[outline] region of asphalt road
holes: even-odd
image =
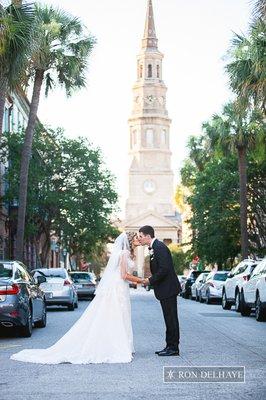
[[[73,365],[69,364],[53,365],[42,365],[17,362],[9,359],[11,354],[25,348],[44,348],[50,346],[68,330],[88,305],[87,301],[79,301],[79,308],[73,312],[58,308],[48,311],[48,323],[45,329],[34,329],[32,338],[21,338],[9,335],[0,335],[0,400],[67,400],[104,399],[108,400],[133,399],[143,399],[162,400],[167,399],[198,400],[207,399],[224,400],[228,399],[239,400],[248,399],[259,400],[266,399],[266,323],[256,321],[254,316],[242,317],[233,310],[225,312],[219,304],[206,305],[178,297],[178,304],[181,332],[180,357],[159,357],[153,352],[164,347],[164,322],[159,302],[154,297],[153,292],[147,292],[142,288],[137,290],[131,289],[133,329],[136,353],[133,362],[126,364]],[[163,383],[163,366],[238,366],[245,366],[245,383]]]

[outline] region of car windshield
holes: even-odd
[[[83,280],[90,281],[91,279],[91,278],[89,274],[75,273],[71,274],[70,275],[74,282],[75,281]]]
[[[60,278],[64,279],[66,278],[66,274],[65,270],[53,269],[52,268],[50,269],[37,270],[36,272],[40,273],[39,274],[48,278]]]
[[[7,278],[7,279],[12,278],[13,274],[13,269],[12,264],[4,263],[0,263],[0,278],[4,279]]]
[[[214,280],[221,281],[225,281],[227,278],[228,273],[221,273],[219,274],[215,274],[213,278]]]

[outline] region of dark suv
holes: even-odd
[[[40,277],[36,280],[33,279],[27,271],[27,268],[22,263],[15,261],[0,261],[0,328],[7,328],[11,329],[18,328],[21,334],[26,337],[31,337],[33,324],[38,327],[42,328],[46,326],[46,307],[44,293],[40,288],[39,285],[42,281],[42,277]]]
[[[182,283],[182,289],[180,295],[181,296],[185,298],[189,298],[191,295],[191,287],[192,285],[196,280],[199,275],[204,272],[211,272],[209,271],[205,271],[191,270],[188,275],[186,280]]]

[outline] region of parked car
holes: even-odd
[[[222,298],[222,289],[227,278],[229,271],[213,271],[208,274],[204,283],[199,290],[199,301],[202,302],[205,300],[207,304],[209,304],[214,300],[218,300]]]
[[[196,281],[197,277],[203,272],[207,272],[205,271],[191,270],[188,275],[186,280],[181,284],[181,291],[180,295],[185,298],[189,298],[191,295],[191,288],[192,284]]]
[[[33,326],[43,328],[46,326],[46,306],[44,293],[39,286],[43,279],[34,280],[27,271],[26,266],[20,262],[14,261],[0,261],[0,327],[8,328],[10,329],[15,328],[19,330],[22,336],[29,337],[32,335],[32,330]]]
[[[194,300],[199,301],[199,291],[202,286],[205,283],[206,279],[207,275],[208,277],[209,272],[203,272],[197,277],[196,281],[192,284],[191,289],[191,299],[196,299]]]
[[[243,283],[247,281],[251,273],[258,263],[259,262],[251,259],[247,259],[242,261],[235,267],[231,270],[227,277],[227,279],[224,285],[222,295],[222,305],[223,309],[230,309],[234,303],[236,311],[240,311],[240,294]]]
[[[266,258],[258,263],[258,264],[251,274],[247,281],[243,285],[241,290],[240,299],[240,311],[243,316],[249,316],[252,309],[255,309],[256,321],[266,321]]]
[[[69,274],[75,286],[77,292],[78,298],[85,298],[83,297],[90,298],[90,299],[94,297],[95,293],[96,286],[96,282],[92,274],[88,272],[74,271],[76,272],[69,272]]]
[[[78,307],[78,298],[76,289],[73,282],[67,272],[64,268],[42,268],[31,271],[34,278],[41,276],[46,279],[40,284],[40,288],[45,292],[46,305],[60,305],[67,306],[69,311],[73,311],[74,309]]]

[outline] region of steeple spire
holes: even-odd
[[[158,40],[156,36],[153,8],[152,0],[148,0],[147,3],[147,12],[145,26],[144,35],[142,41],[142,47],[144,50],[148,50],[157,49]]]

